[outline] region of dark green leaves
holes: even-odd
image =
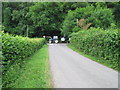
[[[106,29],[106,28],[110,27],[113,22],[114,24],[114,15],[111,14],[113,14],[111,10],[112,9],[107,8],[103,8],[99,6],[96,7],[92,6],[86,6],[88,7],[81,8],[77,8],[77,9],[72,11],[70,10],[67,15],[63,23],[62,29],[63,28],[62,30],[61,30],[63,34],[65,34],[67,36],[76,30],[75,29],[74,27],[77,26],[77,21],[75,20],[85,19],[86,23],[92,23],[91,26],[94,27],[98,28],[98,27]]]

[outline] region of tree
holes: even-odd
[[[28,18],[26,16],[29,10],[29,6],[30,6],[34,3],[26,3],[28,2],[25,3],[11,2],[7,3],[3,3],[3,21],[2,21],[4,26],[6,27],[5,32],[8,32],[12,34],[16,34],[24,36],[26,36],[26,27],[28,24],[30,20],[28,22]]]
[[[87,3],[83,3],[77,2],[73,3],[69,2],[48,2],[30,3],[21,3],[23,2],[15,3],[10,2],[8,3],[3,3],[3,10],[4,12],[6,8],[10,8],[10,13],[7,15],[10,15],[10,17],[6,16],[9,21],[7,21],[5,17],[3,19],[3,25],[5,25],[7,29],[5,31],[13,34],[17,34],[19,35],[26,36],[26,32],[27,26],[28,24],[29,32],[29,37],[40,37],[44,35],[52,35],[50,36],[57,35],[61,35],[61,31],[60,30],[62,27],[62,22],[63,22],[66,15],[69,9],[70,10],[74,10],[78,7],[84,7],[89,4]],[[7,13],[3,13],[3,16],[8,14]],[[9,23],[9,25],[4,23]]]
[[[92,25],[90,26],[94,27],[98,27],[106,29],[107,28],[112,24],[110,23],[114,23],[114,16],[112,10],[108,8],[104,8],[99,5],[97,7],[93,6],[89,6],[82,8],[78,8],[75,10],[70,10],[67,15],[63,23],[63,25],[62,30],[61,30],[63,34],[67,36],[71,34],[74,30],[73,29],[76,25],[77,21],[76,23],[76,19],[85,19],[86,23],[92,23]]]

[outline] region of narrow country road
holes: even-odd
[[[87,58],[75,52],[67,47],[66,44],[49,44],[49,48],[50,62],[52,77],[54,85],[54,88],[118,88],[118,72],[115,71],[109,68]]]

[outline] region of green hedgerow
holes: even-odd
[[[118,44],[119,39],[118,34],[118,30],[106,30],[106,31],[99,28],[92,28],[86,31],[86,30],[79,31],[78,33],[76,33],[72,34],[71,37],[70,44],[86,54],[88,54],[95,57],[101,58],[101,59],[105,61],[103,62],[109,63],[111,66],[111,68],[116,69],[118,69],[118,50],[119,52],[118,47],[119,47]]]
[[[7,66],[13,63],[17,60],[17,61],[20,60],[24,59],[25,58],[30,56],[31,55],[41,47],[43,47],[41,46],[45,43],[45,39],[39,38],[31,38],[19,36],[15,36],[8,34],[2,33],[2,56],[4,57],[2,61],[3,61],[3,65],[6,66]]]

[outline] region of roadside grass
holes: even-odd
[[[92,60],[104,65],[105,66],[106,66],[113,69],[117,71],[119,71],[119,70],[115,68],[116,69],[112,68],[113,67],[112,64],[100,58],[94,57],[90,55],[86,54],[83,52],[82,52],[76,48],[72,46],[69,44],[67,46],[74,51]]]
[[[25,60],[25,63],[24,68],[22,68],[19,70],[23,72],[15,82],[11,83],[12,88],[52,88],[53,86],[52,87],[52,82],[50,72],[49,58],[48,53],[48,46],[46,45],[44,46],[36,53],[32,56],[29,58]]]

